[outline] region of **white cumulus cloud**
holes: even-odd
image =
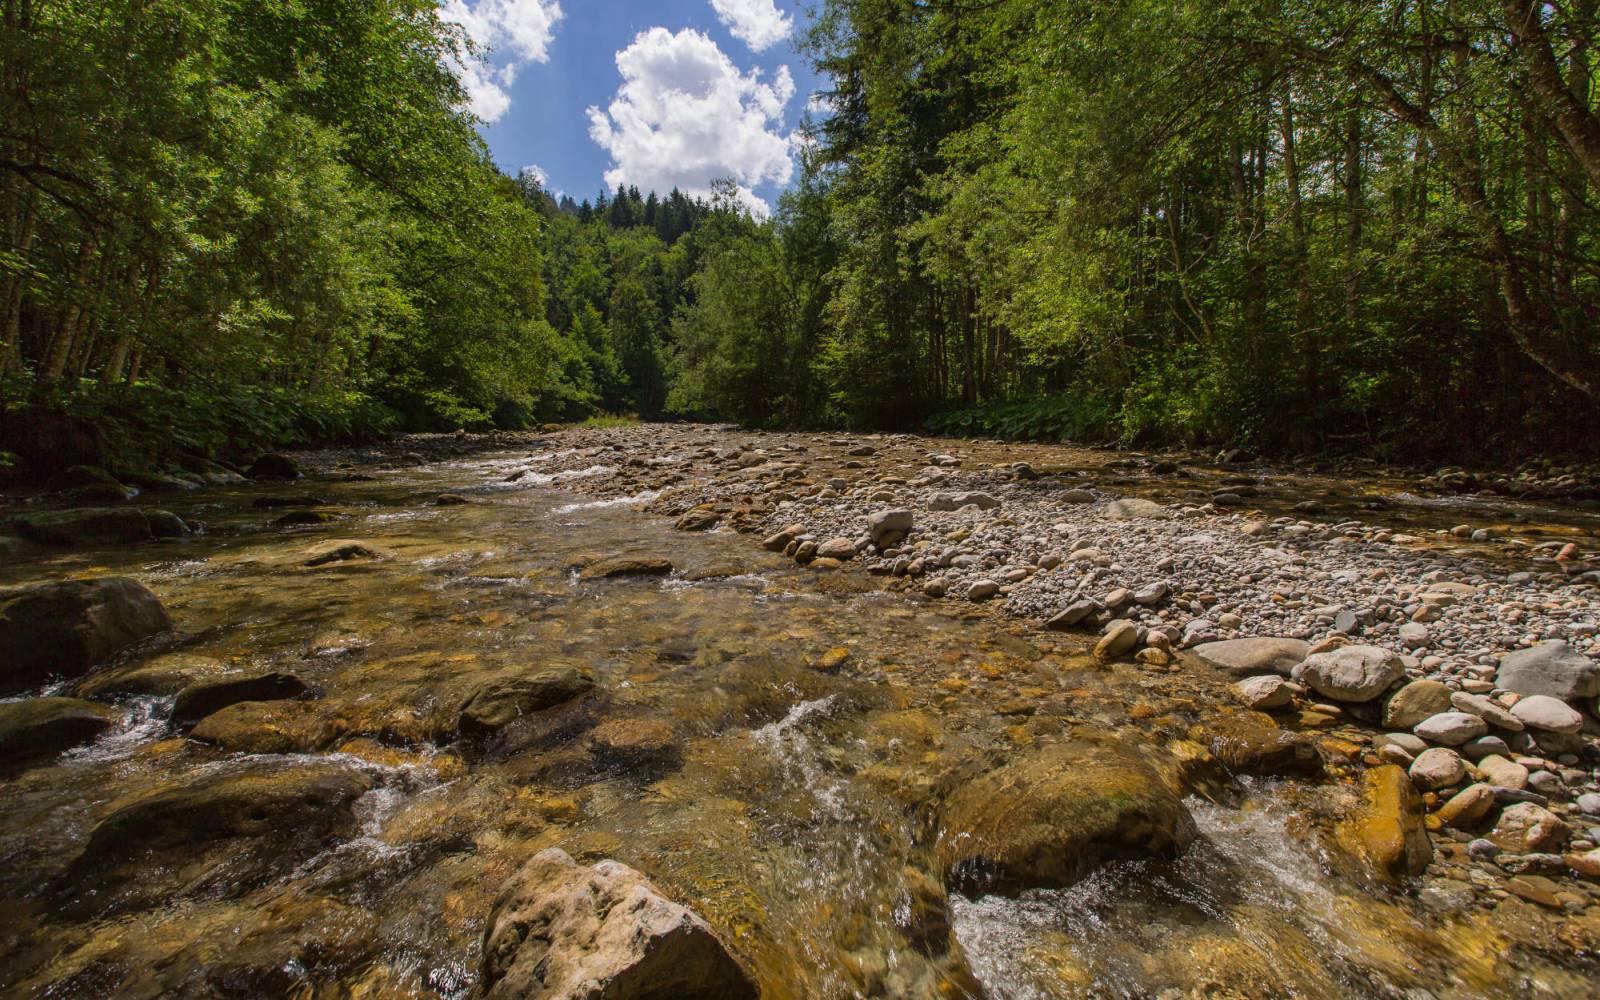
[[[731,34],[745,43],[752,51],[760,52],[788,37],[794,26],[793,17],[779,10],[773,0],[709,0],[721,23],[728,28]]]
[[[513,84],[520,68],[529,62],[547,62],[555,25],[564,15],[558,0],[445,0],[440,5],[439,15],[444,21],[460,25],[466,35],[480,50],[480,58],[454,67],[468,93],[470,110],[486,122],[493,123],[505,114],[512,102],[507,89]]]
[[[743,73],[707,35],[689,28],[674,34],[658,26],[640,34],[615,57],[623,81],[608,108],[589,107],[590,137],[611,155],[613,167],[604,174],[608,186],[629,185],[664,193],[675,187],[695,196],[708,196],[712,180],[731,177],[738,185],[740,199],[760,217],[769,209],[751,190],[764,182],[786,184],[792,172],[789,139],[781,134],[783,110],[796,91],[788,67],[780,67],[771,83],[763,80],[759,69]]]

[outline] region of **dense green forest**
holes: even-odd
[[[749,425],[921,429],[1147,443],[1229,443],[1276,452],[1344,447],[1392,457],[1453,456],[1496,462],[1543,450],[1595,453],[1600,405],[1600,132],[1590,66],[1598,34],[1595,1],[1429,0],[1373,3],[990,0],[826,0],[813,12],[805,48],[833,85],[826,114],[803,126],[798,177],[769,219],[752,219],[727,185],[704,197],[626,189],[574,204],[493,166],[451,68],[474,55],[428,0],[4,0],[0,197],[3,201],[0,446],[39,466],[120,448],[158,458],[410,429],[520,427],[605,413],[735,420]]]

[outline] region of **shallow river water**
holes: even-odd
[[[1094,664],[1076,640],[1039,632],[986,610],[938,606],[879,590],[865,575],[820,577],[727,531],[688,535],[624,502],[589,502],[538,475],[502,481],[530,461],[525,451],[381,472],[375,478],[205,492],[172,508],[207,527],[198,536],[139,546],[74,551],[0,568],[4,585],[68,575],[127,574],[155,590],[171,613],[179,634],[131,659],[178,654],[295,673],[315,690],[292,753],[231,755],[169,726],[170,697],[123,697],[124,721],[94,744],[0,780],[0,991],[9,996],[470,997],[486,918],[500,885],[535,851],[557,845],[581,860],[620,859],[701,914],[752,970],[767,999],[848,997],[1579,997],[1597,992],[1582,965],[1518,947],[1477,909],[1391,895],[1351,878],[1332,860],[1318,824],[1347,788],[1244,782],[1189,800],[1201,837],[1177,863],[1112,863],[1069,888],[944,901],[929,854],[931,811],[947,774],[1039,743],[1094,736],[1138,752],[1213,712],[1215,678]],[[350,822],[331,837],[278,834],[194,863],[142,863],[135,844],[115,872],[75,863],[97,823],[129,800],[225,772],[314,768],[333,761],[367,777]],[[594,670],[596,695],[479,743],[451,737],[447,722],[471,681],[493,671],[566,664]],[[257,498],[312,494],[344,513],[332,524],[279,528]],[[597,556],[666,556],[672,576],[589,580],[576,570]],[[358,539],[381,557],[305,566],[305,553],[334,539]],[[467,495],[466,505],[434,506],[443,491]],[[928,934],[930,905],[951,933]]]

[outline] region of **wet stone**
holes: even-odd
[[[754,983],[709,925],[694,912],[672,900],[636,870],[610,859],[585,867],[557,848],[535,854],[502,888],[487,921],[481,971],[484,995],[491,1000],[658,1000],[756,1000]]]
[[[91,741],[115,724],[120,714],[109,707],[72,698],[47,697],[0,703],[0,770],[43,760],[71,748]]]

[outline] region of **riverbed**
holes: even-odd
[[[753,435],[713,428],[575,430],[492,444],[447,438],[301,456],[307,475],[293,482],[242,482],[138,500],[172,511],[197,531],[141,544],[28,550],[0,567],[0,584],[116,574],[151,588],[175,627],[89,674],[23,695],[77,694],[98,678],[118,721],[93,742],[4,775],[0,839],[0,989],[12,996],[471,996],[480,988],[482,939],[499,889],[534,853],[557,846],[581,862],[620,860],[705,920],[769,1000],[820,997],[1571,997],[1595,995],[1600,885],[1569,871],[1551,873],[1554,906],[1504,887],[1515,875],[1467,855],[1464,839],[1434,828],[1435,863],[1398,886],[1373,879],[1336,842],[1381,727],[1360,714],[1280,713],[1273,722],[1316,749],[1318,774],[1188,772],[1171,761],[1247,715],[1227,691],[1232,678],[1187,654],[1188,641],[1262,633],[1322,640],[1346,610],[1372,611],[1366,642],[1399,636],[1377,597],[1403,608],[1422,576],[1475,581],[1478,595],[1433,624],[1429,644],[1405,651],[1417,671],[1474,682],[1486,656],[1558,635],[1592,656],[1597,587],[1585,576],[1600,516],[1586,507],[1426,496],[1403,478],[1177,464],[1042,446],[817,435]],[[943,802],[961,782],[1053,746],[1093,746],[1174,778],[1197,834],[1178,857],[1116,857],[1061,886],[981,893],[953,883],[939,858]],[[107,818],[163,792],[323,768],[348,777],[343,819],[299,837],[271,827],[178,853],[92,842]],[[138,693],[102,679],[184,659],[201,674],[287,673],[306,688],[274,715],[175,725],[172,693]],[[1165,583],[1142,628],[1175,630],[1160,656],[1094,656],[1097,632],[1043,627],[1067,603]],[[474,735],[462,732],[458,708],[489,679],[561,667],[593,679],[585,696]],[[885,507],[913,509],[925,549],[797,561],[787,542],[863,535],[865,515]],[[1552,798],[1581,844],[1589,824],[1569,802],[1596,785],[1593,717]],[[1145,522],[1107,517],[1114,498],[1152,499],[1171,515]],[[929,511],[931,495],[980,491],[996,502]],[[968,599],[979,580],[995,583],[993,596]],[[1070,556],[1101,548],[1103,564]]]

